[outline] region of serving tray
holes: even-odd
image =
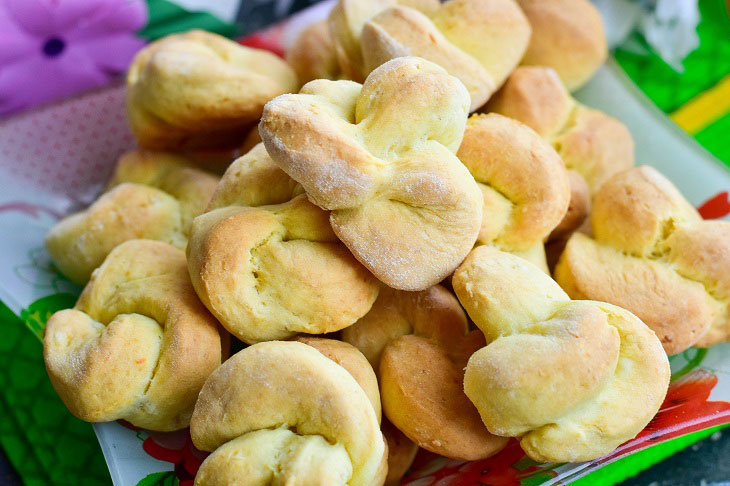
[[[0,122],[0,299],[18,316],[31,309],[38,310],[72,300],[81,291],[54,270],[43,244],[44,234],[58,219],[91,203],[102,188],[119,154],[135,146],[124,117],[124,87],[118,84]],[[671,358],[673,380],[662,410],[640,435],[604,458],[581,464],[538,464],[525,457],[514,439],[498,456],[475,462],[453,461],[422,451],[402,485],[510,485],[569,484],[635,452],[680,437],[730,423],[730,344],[721,344],[709,350],[692,349]],[[654,166],[670,178],[706,218],[730,219],[730,174],[721,164],[682,131],[646,99],[614,61],[609,61],[576,96],[582,103],[609,113],[626,124],[635,138],[637,163]],[[115,485],[190,485],[205,454],[193,448],[187,430],[168,434],[143,431],[121,422],[93,425]],[[285,22],[241,42],[281,52],[303,25],[325,17],[332,2],[324,2]],[[44,319],[25,321],[40,339]]]

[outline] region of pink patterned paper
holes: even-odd
[[[90,187],[94,193],[109,177],[115,161],[123,152],[134,146],[134,140],[127,126],[124,107],[124,88],[122,84],[83,95],[84,103],[66,102],[31,111],[0,122],[0,167],[13,176],[41,187],[46,191],[70,198],[81,203],[88,203]]]

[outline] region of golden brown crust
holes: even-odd
[[[644,260],[627,255],[612,247],[595,242],[583,234],[576,233],[570,239],[555,269],[555,278],[572,298],[607,301],[632,311],[657,334],[668,354],[672,355],[691,347],[707,331],[715,313],[714,304],[701,284],[684,279],[667,266],[657,262]]]
[[[183,252],[166,243],[147,240],[131,240],[116,247],[97,270],[72,310],[59,311],[49,319],[44,336],[44,356],[48,373],[54,388],[72,413],[83,420],[97,422],[125,419],[136,426],[160,431],[177,430],[187,426],[199,391],[209,374],[220,365],[222,353],[217,323],[200,302],[194,292],[188,276]]]
[[[202,465],[196,478],[196,485],[224,485],[244,476],[250,484],[289,483],[296,480],[297,484],[322,484],[364,486],[382,483],[385,475],[385,444],[372,406],[363,390],[346,370],[311,347],[301,343],[276,341],[253,345],[236,354],[213,373],[201,391],[191,422],[191,436],[196,447],[213,452]]]
[[[129,69],[127,77],[127,112],[130,125],[139,144],[145,148],[167,149],[235,146],[245,137],[246,129],[258,119],[265,103],[279,94],[295,91],[298,85],[295,74],[287,64],[271,53],[246,47],[218,35],[193,29],[186,33],[171,35],[150,44],[137,54]]]
[[[54,262],[65,276],[82,286],[87,282],[93,270],[98,267],[113,248],[125,241],[142,238],[164,241],[180,248],[185,248],[192,219],[203,211],[217,184],[218,178],[206,172],[193,168],[189,159],[171,153],[134,150],[123,155],[119,160],[107,190],[88,209],[64,218],[51,229],[46,237],[46,246]]]
[[[378,382],[373,368],[363,354],[354,346],[345,342],[330,339],[307,336],[299,336],[293,340],[309,345],[313,347],[325,356],[344,368],[357,382],[365,392],[375,411],[379,424],[381,421],[382,415],[380,395],[378,386]]]
[[[640,166],[616,175],[595,196],[591,218],[595,238],[634,255],[646,257],[657,251],[657,245],[672,232],[672,225],[684,222],[700,221],[701,217],[694,207],[685,199],[674,185],[656,170],[647,166]]]
[[[394,6],[369,12],[372,16],[362,25],[361,40],[363,72],[368,73],[389,60],[403,56],[419,56],[440,65],[463,82],[471,95],[471,112],[483,105],[517,65],[527,46],[530,35],[530,28],[526,18],[513,0],[451,0],[433,12],[424,14],[411,8]],[[501,49],[485,49],[484,45],[499,45]]]
[[[468,341],[470,345],[462,347],[462,355],[454,359],[448,355],[446,349],[436,341],[413,335],[404,335],[391,342],[383,351],[380,367],[381,389],[384,411],[389,420],[395,425],[411,440],[420,447],[447,457],[466,460],[476,460],[491,456],[503,448],[507,442],[506,438],[494,436],[482,425],[477,411],[463,392],[463,366],[469,356],[485,344],[479,331],[473,331]]]
[[[605,62],[608,54],[607,43],[600,13],[588,0],[517,0],[532,28],[532,34],[528,48],[522,60],[522,65],[546,66],[554,69],[571,92],[575,91],[588,81],[599,67]]]
[[[496,88],[500,87],[515,68],[524,54],[531,36],[531,29],[529,23],[523,13],[513,0],[451,0],[442,4],[442,8],[432,15],[433,22],[449,41],[478,60],[491,75]],[[499,46],[498,50],[488,47]]]
[[[570,200],[570,188],[568,176],[562,161],[554,149],[529,127],[515,120],[496,114],[470,116],[464,137],[457,155],[477,181],[484,196],[483,218],[478,243],[490,244],[507,251],[523,252],[543,242],[566,213]]]
[[[628,129],[619,121],[599,111],[580,106],[574,111],[571,122],[552,141],[567,166],[579,172],[586,180],[589,187],[594,192],[608,179],[614,174],[630,168],[634,165],[634,142]]]
[[[435,286],[420,292],[405,292],[383,287],[372,309],[354,325],[343,330],[342,338],[360,349],[379,372],[383,404],[388,419],[417,445],[438,454],[453,458],[476,459],[489,456],[502,448],[506,441],[494,437],[484,429],[475,410],[461,391],[461,379],[466,361],[473,351],[484,346],[483,338],[477,330],[468,334],[468,321],[456,298],[442,286]],[[415,339],[402,340],[406,337]]]
[[[244,155],[235,160],[228,168],[210,198],[206,211],[211,211],[215,209],[227,206],[249,206],[254,207],[284,203],[303,193],[303,188],[272,161],[263,145],[259,143]]]
[[[415,58],[399,58],[385,64],[372,73],[363,86],[353,82],[319,80],[308,83],[300,94],[280,96],[266,105],[260,128],[265,147],[275,163],[303,186],[309,198],[320,207],[331,210],[330,220],[334,231],[360,262],[389,286],[405,290],[422,290],[445,278],[464,257],[475,241],[481,221],[481,195],[472,177],[454,154],[462,138],[468,107],[468,94],[459,81],[434,64]]]
[[[543,462],[571,462],[591,460],[604,455],[635,435],[648,423],[663,401],[669,381],[669,363],[655,334],[630,312],[610,304],[592,301],[572,301],[558,285],[535,266],[509,254],[483,245],[475,249],[455,273],[452,282],[457,295],[476,325],[483,331],[488,344],[470,357],[464,378],[465,393],[476,406],[487,429],[498,435],[520,437],[520,444],[530,458]]]
[[[470,112],[482,106],[495,90],[497,86],[489,71],[475,58],[449,41],[428,17],[413,9],[401,7],[394,7],[385,10],[371,18],[365,25],[362,32],[363,60],[366,72],[371,72],[379,66],[392,59],[404,56],[417,56],[438,64],[460,80],[465,85],[471,97]]]
[[[205,209],[220,180],[219,177],[194,167],[189,159],[172,153],[137,149],[121,155],[112,178],[108,184],[109,188],[127,182],[146,185],[160,189],[179,201],[183,231],[187,237],[192,219],[202,213]]]
[[[340,75],[340,69],[336,57],[334,45],[329,30],[327,20],[322,20],[305,27],[300,33],[286,52],[286,59],[297,75],[299,82],[303,84],[315,79],[338,79]]]
[[[500,90],[491,98],[485,108],[485,112],[496,112],[525,123],[543,137],[549,138],[560,132],[568,122],[576,103],[564,86],[555,71],[548,68],[521,66],[514,70]]]
[[[359,82],[363,82],[369,73],[364,69],[363,53],[361,46],[361,36],[364,25],[372,17],[385,9],[399,5],[420,11],[425,14],[431,14],[439,8],[439,0],[339,0],[331,11],[327,21],[337,60],[344,79],[349,79]]]
[[[417,292],[404,292],[382,286],[377,299],[368,313],[351,326],[342,330],[342,339],[359,349],[377,372],[380,365],[380,358],[383,351],[391,341],[403,335],[413,334],[435,340],[448,350],[457,349],[468,330],[466,315],[453,294],[440,285],[436,285],[425,290]]]
[[[527,124],[550,142],[564,161],[567,168],[575,170],[585,178],[592,195],[610,176],[634,166],[634,144],[631,135],[621,122],[597,110],[590,109],[579,104],[571,97],[554,71],[547,67],[521,66],[512,73],[500,91],[496,93],[485,108],[486,111],[499,113]]]
[[[188,252],[188,264],[193,284],[205,304],[234,335],[249,343],[289,337],[298,332],[318,334],[336,331],[353,323],[368,311],[377,296],[378,285],[374,277],[355,260],[334,234],[329,223],[329,214],[308,201],[301,186],[275,165],[262,144],[258,144],[245,155],[233,162],[222,178],[208,206],[208,212],[194,220]]]
[[[352,324],[369,310],[377,295],[378,286],[373,276],[358,263],[334,235],[328,221],[328,214],[309,202],[303,194],[286,203],[258,208],[232,206],[217,209],[200,216],[194,220],[187,252],[189,269],[193,284],[202,301],[230,332],[247,343],[286,338],[298,332],[318,334],[339,330]]]
[[[730,268],[730,223],[701,220],[698,213],[669,181],[655,170],[644,165],[618,174],[607,181],[595,196],[591,222],[595,239],[579,234],[572,236],[556,268],[556,279],[572,297],[603,300],[623,307],[633,312],[657,333],[669,355],[681,352],[699,341],[703,347],[730,339],[730,321],[728,314],[730,298],[728,273],[723,270]]]
[[[584,223],[591,209],[591,201],[589,188],[584,178],[574,170],[567,170],[571,194],[568,208],[560,223],[553,229],[548,238],[548,241],[565,240]]]

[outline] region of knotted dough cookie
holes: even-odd
[[[485,344],[480,331],[469,332],[467,319],[456,298],[442,286],[435,286],[420,292],[405,292],[383,287],[371,311],[355,324],[343,331],[342,339],[359,348],[379,372],[383,408],[389,420],[418,446],[446,457],[469,460],[474,460],[490,456],[502,449],[507,439],[491,435],[483,425],[476,410],[464,394],[462,388],[463,369],[470,355]]]
[[[600,13],[589,0],[517,0],[532,28],[532,34],[529,45],[521,62],[524,65],[552,67],[569,90],[573,92],[586,83],[606,60],[608,53],[606,38]]]
[[[314,337],[310,336],[298,336],[294,340],[308,345],[316,349],[325,356],[344,368],[356,380],[367,396],[372,405],[377,417],[378,423],[381,423],[382,413],[380,396],[377,378],[371,365],[362,353],[354,346],[348,343],[332,339]]]
[[[655,334],[630,312],[610,304],[591,301],[574,301],[550,278],[529,262],[491,247],[482,246],[475,249],[454,274],[453,285],[459,299],[476,325],[484,332],[487,346],[473,354],[469,360],[464,377],[464,392],[476,406],[486,427],[496,435],[517,437],[529,458],[542,462],[574,462],[591,460],[606,454],[638,433],[656,413],[665,396],[670,376],[668,360]]]
[[[572,298],[602,300],[624,307],[637,315],[656,332],[668,354],[676,354],[695,344],[705,348],[730,339],[730,223],[721,221],[703,221],[697,212],[665,177],[651,167],[641,166],[616,175],[604,184],[595,196],[592,217],[593,238],[577,233],[572,236],[556,268],[555,278]]]
[[[211,200],[208,212],[196,218],[192,224],[190,242],[187,248],[189,272],[196,291],[205,305],[233,335],[248,343],[286,338],[299,332],[315,334],[337,331],[354,323],[368,311],[377,297],[378,283],[337,238],[330,227],[328,213],[308,201],[300,186],[272,162],[263,145],[259,144],[229,167]]]
[[[340,5],[333,10],[330,17],[335,43],[342,38],[354,38],[359,35],[350,30],[360,26],[360,46],[362,53],[362,73],[367,74],[382,64],[394,58],[405,56],[419,56],[440,65],[452,75],[460,79],[468,89],[471,98],[470,111],[474,111],[483,105],[517,65],[525,52],[530,38],[530,26],[523,13],[513,0],[450,0],[431,12],[422,13],[417,10],[403,6],[383,5],[379,9],[369,0],[341,0]],[[358,3],[368,3],[370,18],[363,23],[346,22],[351,11],[364,11]],[[350,64],[358,64],[357,56],[351,56]],[[343,24],[351,28],[342,28]],[[356,52],[354,48],[347,52]]]
[[[132,240],[117,246],[95,272],[73,309],[57,311],[48,321],[44,337],[44,359],[51,382],[64,403],[75,416],[90,422],[102,422],[123,419],[139,427],[161,431],[178,430],[188,425],[198,393],[209,374],[220,365],[223,352],[217,323],[199,301],[189,281],[184,252],[166,243],[148,240]]]
[[[465,134],[457,155],[475,178],[483,195],[483,218],[477,243],[490,245],[526,258],[547,271],[543,242],[564,217],[569,206],[571,190],[567,172],[561,159],[554,149],[529,127],[515,120],[496,114],[483,115],[472,115],[468,120]]]
[[[385,476],[385,445],[373,407],[359,384],[345,369],[310,346],[297,342],[274,341],[253,345],[236,354],[215,371],[205,383],[195,407],[190,430],[195,447],[213,453],[202,463],[194,484],[208,486],[238,484],[245,478],[245,485],[282,484],[364,486],[382,484]]]
[[[523,122],[551,143],[563,160],[567,168],[573,169],[585,178],[591,193],[595,193],[603,182],[615,174],[634,165],[634,143],[629,131],[621,122],[597,110],[591,109],[576,102],[567,90],[554,70],[547,67],[518,67],[510,76],[502,88],[494,95],[485,108],[486,112],[495,112]]]
[[[46,246],[54,262],[62,273],[74,282],[83,285],[112,249],[124,241],[141,238],[164,241],[182,249],[187,243],[190,224],[193,218],[203,212],[218,182],[218,177],[193,167],[188,159],[171,153],[135,150],[123,155],[119,160],[106,192],[87,209],[64,218],[51,229],[46,237]]]
[[[365,392],[372,404],[379,422],[381,422],[381,402],[377,379],[372,367],[363,354],[355,347],[345,342],[329,339],[305,336],[299,336],[295,340],[313,347],[348,371],[358,383]],[[412,463],[418,450],[417,446],[406,437],[386,419],[382,421],[381,427],[387,446],[387,475],[385,479],[385,485],[396,484],[406,472]]]
[[[373,274],[389,286],[405,290],[421,290],[439,282],[453,271],[473,246],[481,224],[482,197],[474,179],[454,155],[462,139],[468,108],[468,94],[461,83],[438,66],[422,59],[406,57],[390,61],[371,73],[364,85],[348,81],[313,81],[304,86],[299,94],[280,96],[267,104],[259,128],[265,145],[274,162],[304,187],[310,200],[322,208],[330,210],[330,222],[336,235]]]
[[[140,51],[132,61],[127,76],[127,114],[130,126],[141,147],[161,149],[234,146],[246,136],[246,128],[258,119],[265,103],[279,94],[296,91],[298,84],[295,73],[285,62],[270,52],[246,47],[218,35],[198,30],[171,35],[150,44]]]
[[[366,22],[372,17],[383,10],[399,5],[412,8],[427,14],[435,12],[440,6],[440,0],[339,0],[331,11],[327,21],[331,39],[340,71],[346,78],[362,83],[369,73],[365,71],[361,46],[361,33]]]
[[[286,60],[296,73],[300,83],[305,83],[317,79],[338,79],[341,74],[327,20],[322,20],[305,27],[298,35],[286,52]]]

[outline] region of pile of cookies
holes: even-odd
[[[578,103],[570,94],[590,78],[608,55],[600,17],[588,0],[339,0],[327,21],[305,28],[285,59],[197,30],[152,42],[134,58],[127,77],[128,120],[140,147],[122,157],[106,190],[88,209],[65,218],[50,231],[45,243],[56,265],[69,279],[86,286],[75,307],[52,315],[45,330],[44,357],[51,381],[71,413],[88,422],[123,420],[151,430],[170,431],[189,426],[195,447],[211,452],[195,478],[198,485],[238,484],[373,485],[398,483],[420,447],[453,459],[478,460],[498,453],[513,436],[532,460],[559,462],[586,461],[605,455],[646,427],[665,397],[670,375],[667,354],[730,340],[730,223],[704,221],[668,180],[648,166],[634,167],[632,138],[621,122]],[[231,338],[244,342],[244,349],[229,357]]]

